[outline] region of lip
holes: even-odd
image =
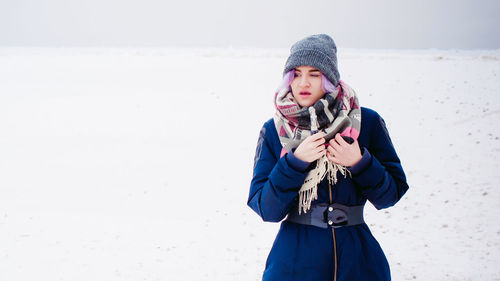
[[[312,94],[310,92],[306,91],[302,91],[298,94],[300,94],[300,96],[309,96]]]

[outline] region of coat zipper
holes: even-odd
[[[337,257],[336,240],[335,231],[333,227],[331,228],[332,232],[334,249],[334,263],[335,267],[334,276],[334,281],[338,280],[337,279]],[[332,188],[330,182],[329,185],[329,190],[330,204],[333,204],[332,192]]]

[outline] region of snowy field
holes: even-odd
[[[264,222],[246,205],[258,133],[262,124],[273,115],[273,93],[279,82],[288,50],[277,49],[62,49],[0,48],[0,280],[134,281],[143,280],[260,280],[266,259],[279,225]],[[366,220],[387,255],[394,280],[500,280],[500,193],[494,190],[500,183],[500,51],[441,51],[341,50],[339,54],[340,76],[357,91],[362,105],[376,110],[384,117],[408,178],[410,190],[394,208],[378,211],[367,203]]]

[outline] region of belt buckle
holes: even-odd
[[[331,204],[333,205],[328,205],[325,211],[324,212],[324,220],[329,227],[338,228],[344,226],[348,224],[348,220],[347,213],[342,209],[338,208],[338,206],[333,206],[336,204]]]

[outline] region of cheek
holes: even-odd
[[[290,87],[292,91],[293,94],[295,95],[298,88],[297,85],[297,83],[292,82],[290,85]]]
[[[318,95],[322,97],[325,94],[322,88],[322,85],[320,80],[318,83],[315,83],[315,88],[314,86],[315,91],[317,94]]]

